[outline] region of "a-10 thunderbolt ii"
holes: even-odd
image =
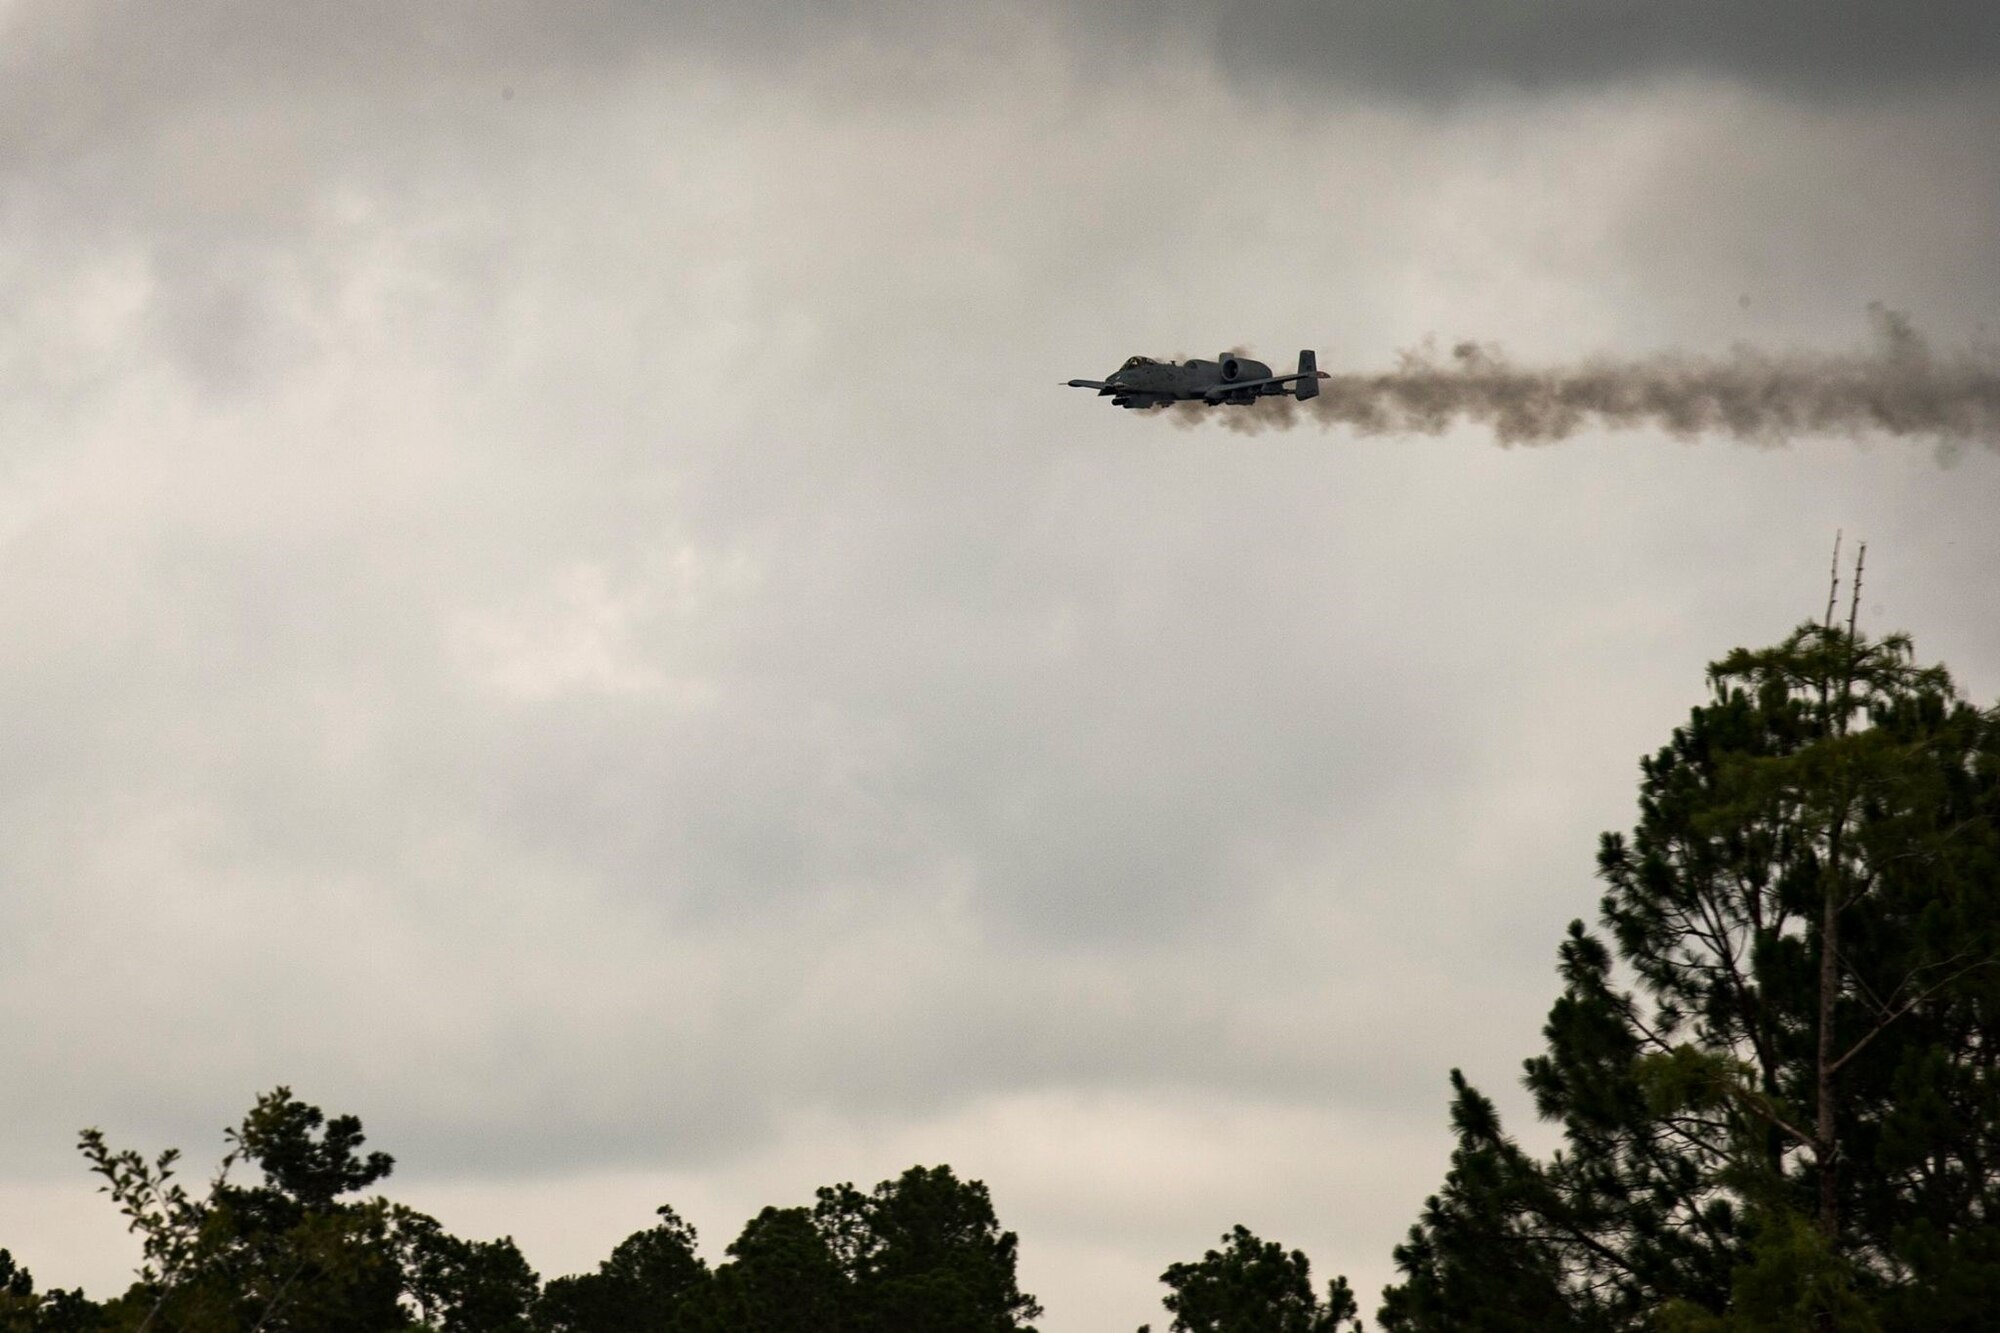
[[[1291,395],[1302,401],[1318,395],[1318,381],[1330,377],[1317,369],[1314,351],[1301,350],[1296,373],[1276,376],[1266,364],[1226,352],[1215,361],[1192,359],[1180,364],[1134,355],[1103,381],[1070,379],[1066,386],[1093,388],[1122,408],[1151,408],[1183,400],[1211,405],[1247,405],[1259,397]]]

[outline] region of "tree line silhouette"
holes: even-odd
[[[1523,1078],[1540,1117],[1561,1127],[1562,1148],[1539,1159],[1507,1135],[1493,1102],[1452,1070],[1450,1170],[1401,1245],[1375,1318],[1390,1333],[1990,1329],[2000,1308],[2000,710],[1973,707],[1941,667],[1918,667],[1906,636],[1872,639],[1835,622],[1830,610],[1770,649],[1734,651],[1709,668],[1710,695],[1641,767],[1637,826],[1601,839],[1598,928],[1572,923],[1558,950],[1559,993]],[[91,1330],[418,1330],[568,1333],[988,1333],[1030,1329],[1043,1310],[1016,1282],[1016,1235],[1001,1228],[987,1188],[942,1166],[913,1168],[864,1192],[847,1183],[819,1189],[812,1205],[761,1210],[711,1268],[697,1253],[695,1230],[667,1207],[590,1272],[541,1280],[511,1239],[462,1240],[428,1216],[370,1192],[393,1168],[352,1115],[328,1116],[281,1087],[257,1099],[206,1187],[186,1189],[171,1150],[151,1160],[85,1130],[80,1149],[142,1243],[143,1263],[127,1291],[99,1302],[79,1291],[43,1290],[0,1249],[0,1330],[75,1333]],[[1165,1268],[1163,1305],[1175,1333],[1336,1333],[1361,1329],[1358,1302],[1342,1277],[1316,1289],[1306,1255],[1236,1227],[1201,1257]]]

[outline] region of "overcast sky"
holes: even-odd
[[[204,1165],[260,1089],[355,1113],[399,1164],[389,1190],[467,1235],[513,1234],[545,1276],[588,1267],[668,1202],[697,1224],[711,1259],[758,1207],[941,1160],[989,1183],[1053,1333],[1161,1324],[1156,1276],[1239,1221],[1375,1294],[1448,1153],[1446,1071],[1459,1065],[1540,1142],[1515,1079],[1552,998],[1561,928],[1595,909],[1595,835],[1631,825],[1637,763],[1703,695],[1703,666],[1733,646],[1769,644],[1822,606],[1833,533],[1869,541],[1863,624],[1907,630],[1982,703],[2000,699],[2000,452],[1919,441],[1815,439],[1764,449],[1627,432],[1506,450],[1476,428],[1420,439],[1188,429],[1057,386],[1128,357],[1317,351],[1324,368],[1375,371],[1427,337],[1492,341],[1523,360],[1863,346],[1871,301],[1905,313],[1939,348],[1994,350],[2000,303],[2000,15],[1989,3],[1158,4],[176,3],[0,0],[0,1240],[48,1283],[117,1290],[138,1255],[72,1150],[79,1126]]]

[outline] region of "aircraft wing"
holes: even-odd
[[[1065,382],[1065,387],[1087,387],[1102,391],[1113,386],[1111,386],[1104,382],[1081,379],[1072,379]]]
[[[1248,380],[1232,381],[1210,386],[1203,396],[1217,400],[1239,392],[1284,384],[1301,379],[1325,377],[1322,372],[1308,371]]]

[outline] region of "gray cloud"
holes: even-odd
[[[1988,80],[2000,55],[2000,23],[1980,0],[1955,0],[1907,6],[1798,2],[1747,6],[1717,0],[1661,6],[1625,0],[1511,0],[1507,3],[1469,5],[1440,0],[1390,5],[1361,0],[1331,5],[1275,0],[1271,3],[1188,6],[1182,10],[1215,46],[1225,64],[1249,83],[1272,71],[1310,83],[1346,84],[1393,95],[1450,95],[1499,88],[1546,92],[1571,85],[1600,86],[1629,80],[1694,75],[1838,100],[1935,83]]]
[[[1212,1222],[1326,1215],[1338,1180],[1374,1206],[1317,1266],[1378,1265],[1437,1172],[1445,1069],[1460,1063],[1504,1096],[1552,992],[1550,944],[1589,903],[1592,835],[1629,820],[1633,760],[1682,716],[1713,653],[1778,634],[1816,603],[1832,528],[1868,535],[1882,616],[1996,694],[1994,468],[1982,452],[1947,473],[1919,450],[1682,450],[1655,431],[1544,452],[1492,450],[1479,430],[1402,440],[1164,432],[1051,387],[1132,352],[1252,339],[1362,366],[1436,328],[1500,341],[1527,366],[1676,346],[1846,346],[1863,302],[1881,296],[1952,348],[1993,312],[1992,165],[1978,96],[1831,106],[1685,83],[1413,114],[1402,102],[1273,107],[1199,60],[1087,64],[1032,24],[985,50],[843,39],[780,78],[714,39],[653,38],[609,7],[591,45],[502,6],[483,26],[410,5],[329,27],[326,11],[201,10],[172,33],[17,5],[9,29],[0,321],[0,693],[0,1010],[9,1036],[0,1175],[87,1184],[68,1150],[78,1125],[196,1154],[269,1083],[360,1114],[409,1174],[455,1174],[505,1201],[454,1225],[498,1235],[554,1181],[670,1173],[676,1187],[791,1164],[759,1204],[903,1162],[846,1154],[853,1136],[977,1163],[1008,1116],[1023,1158],[1004,1216],[1078,1218],[1030,1281],[1065,1321],[1095,1287],[1066,1246],[1116,1248],[1144,1319],[1166,1240],[1117,1230],[1203,1142]],[[1359,1169],[1331,1155],[1298,1183],[1243,1163],[1260,1130],[1308,1117],[1434,1127],[1431,1151],[1399,1138]],[[1160,1107],[1115,1198],[1098,1201],[1049,1150]],[[33,1226],[0,1230],[45,1280],[74,1280]]]
[[[849,88],[869,77],[856,68],[896,54],[992,56],[1038,32],[1073,50],[1077,61],[1111,70],[1146,69],[1166,57],[1211,56],[1246,89],[1283,84],[1423,100],[1502,90],[1536,92],[1693,75],[1836,102],[1968,81],[1987,85],[2000,57],[2000,24],[1981,0],[1888,5],[1799,1],[1748,6],[1717,0],[1661,6],[1626,0],[1509,0],[1505,3],[1252,0],[1033,6],[974,4],[944,10],[897,0],[749,0],[724,6],[667,0],[591,0],[554,9],[524,0],[262,6],[235,0],[205,0],[143,15],[99,0],[68,4],[18,3],[9,19],[13,106],[39,109],[31,138],[56,148],[164,96],[197,100],[222,83],[291,91],[372,90],[395,97],[398,115],[436,115],[442,103],[497,79],[526,99],[664,59],[706,54],[747,69],[838,71]],[[879,95],[906,95],[929,80],[918,61],[872,87]],[[48,96],[62,80],[33,77],[59,66],[90,76],[88,97]]]

